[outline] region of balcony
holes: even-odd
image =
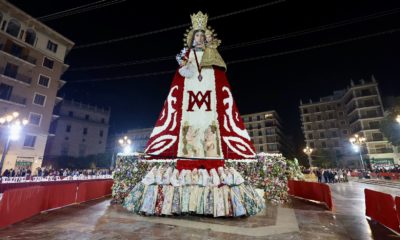
[[[30,85],[32,81],[32,78],[18,73],[14,71],[10,71],[3,67],[0,67],[0,74],[4,75],[5,76],[21,82]]]
[[[360,115],[356,115],[350,119],[349,123],[351,124],[357,121],[358,120],[363,119],[374,118],[383,117],[383,114],[379,111],[380,112],[370,113],[362,114],[359,116]]]
[[[368,138],[367,139],[368,142],[381,141],[385,141],[384,137],[382,136],[374,136],[376,137]]]
[[[16,95],[12,95],[4,96],[0,95],[0,102],[1,100],[4,101],[8,101],[6,102],[14,103],[22,105],[26,105],[26,98]]]
[[[391,148],[381,148],[377,149],[369,149],[369,154],[374,154],[389,153],[393,153],[393,149]]]
[[[34,65],[36,65],[37,59],[32,57],[27,54],[22,53],[25,51],[23,51],[17,50],[10,47],[8,49],[4,44],[0,44],[0,51],[4,52],[18,58],[23,60]]]

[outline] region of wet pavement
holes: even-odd
[[[105,199],[68,207],[44,213],[19,223],[0,230],[0,239],[116,239],[251,239],[322,239],[326,240],[333,239],[400,239],[397,235],[377,223],[368,221],[365,217],[364,188],[376,190],[395,195],[400,195],[400,189],[350,182],[351,183],[330,184],[335,208],[333,212],[327,211],[323,206],[309,202],[293,198],[291,203],[280,206],[268,206],[267,210],[257,216],[244,218],[209,218],[197,216],[165,217],[145,217],[131,214],[125,211],[121,206],[110,204],[110,199]]]

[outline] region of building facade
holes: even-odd
[[[125,133],[121,134],[116,134],[113,139],[114,149],[115,154],[116,153],[124,151],[123,150],[120,145],[119,146],[118,140],[126,136],[131,140],[132,144],[132,151],[135,152],[144,152],[145,149],[148,141],[152,132],[153,128],[141,128],[139,129],[133,129],[129,130]]]
[[[1,126],[0,150],[6,153],[2,169],[29,168],[33,170],[41,166],[46,144],[49,134],[49,127],[53,117],[54,105],[62,99],[57,96],[57,91],[66,83],[59,78],[69,67],[63,62],[66,56],[73,46],[73,42],[48,27],[6,1],[0,0],[0,116],[14,112],[19,112],[21,118],[29,119],[29,124],[24,127],[18,140],[10,142],[8,151],[4,151],[8,136],[8,130],[6,126]]]
[[[66,156],[73,157],[82,157],[105,153],[108,136],[110,112],[110,109],[102,108],[74,101],[69,101],[65,100],[60,103],[55,112],[57,115],[57,119],[52,123],[51,130],[54,135],[49,138],[46,148],[46,159],[51,160],[52,157]]]
[[[257,152],[277,153],[281,153],[286,155],[288,151],[286,138],[282,130],[281,120],[279,116],[276,111],[264,111],[266,112],[261,112],[243,115],[242,116],[244,122],[247,130],[251,138],[253,144]]]
[[[399,163],[399,157],[392,145],[386,140],[380,130],[380,124],[384,116],[384,110],[377,82],[372,75],[370,83],[362,80],[357,85],[352,80],[350,85],[346,90],[335,91],[333,95],[321,98],[319,102],[300,103],[300,108],[302,127],[306,143],[310,147],[316,149],[321,149],[333,152],[336,157],[342,159],[344,165],[349,166],[355,166],[359,167],[361,164],[361,158],[355,151],[349,140],[352,137],[356,134],[366,138],[365,144],[362,145],[361,150],[362,156],[365,162],[369,162],[372,167],[386,166],[389,162],[391,165]]]

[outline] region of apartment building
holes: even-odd
[[[68,65],[64,63],[64,59],[73,46],[73,42],[6,1],[0,0],[0,117],[18,111],[20,119],[25,118],[29,120],[29,124],[22,129],[19,139],[15,141],[10,141],[9,148],[4,149],[9,135],[7,124],[1,124],[0,150],[5,156],[2,167],[2,172],[6,169],[30,168],[34,170],[42,164],[45,147],[49,134],[49,125],[54,118],[53,113],[54,106],[63,99],[56,96],[58,91],[65,83],[60,76],[68,69]]]

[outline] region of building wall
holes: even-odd
[[[0,1],[0,116],[11,113],[16,111],[20,113],[20,118],[32,119],[31,121],[23,130],[18,141],[12,141],[4,162],[2,170],[13,168],[24,165],[34,170],[42,164],[45,147],[48,136],[49,127],[53,117],[53,110],[55,103],[59,101],[57,97],[57,92],[65,82],[59,78],[68,66],[64,64],[64,59],[67,53],[73,46],[72,42],[5,1]],[[8,135],[6,126],[1,127],[0,149],[3,152]],[[11,33],[8,33],[10,22],[16,22],[20,24],[20,28],[15,38]],[[36,136],[33,147],[24,146],[27,135]],[[37,93],[46,97],[42,105],[35,104],[34,98]],[[51,51],[46,47],[49,40],[57,44],[57,48],[55,52]],[[53,61],[53,65],[52,69],[42,65],[45,57]],[[35,32],[35,36],[30,39],[33,41],[26,40],[28,28]],[[45,86],[43,81],[39,82],[40,75],[46,76],[49,79]],[[32,120],[35,115],[40,116],[40,121],[36,122]]]
[[[268,111],[243,115],[242,116],[243,120],[251,138],[257,152],[280,153],[287,153],[287,142],[285,137],[282,131],[282,127],[280,118],[275,111]]]
[[[146,146],[152,132],[153,128],[142,128],[140,129],[131,129],[124,133],[115,135],[114,138],[114,151],[115,153],[122,152],[123,150],[120,145],[119,146],[118,140],[123,137],[126,136],[132,141],[132,151],[137,152],[144,152]]]
[[[53,128],[54,136],[50,137],[48,146],[46,149],[46,158],[61,156],[79,157],[100,154],[105,152],[107,142],[109,125],[110,111],[109,109],[100,108],[72,101],[63,101],[57,109],[58,119],[55,120]]]
[[[378,86],[376,81],[373,76],[370,82],[366,82],[362,79],[359,84],[352,83],[348,89],[337,91],[331,96],[321,98],[319,102],[313,103],[301,103],[300,107],[302,126],[306,144],[312,148],[332,151],[348,160],[347,165],[360,166],[360,157],[354,151],[349,139],[356,134],[366,137],[366,142],[363,146],[363,158],[373,160],[393,159],[395,164],[399,162],[399,156],[395,154],[393,148],[383,136],[380,130],[380,124],[383,118],[383,107]]]

